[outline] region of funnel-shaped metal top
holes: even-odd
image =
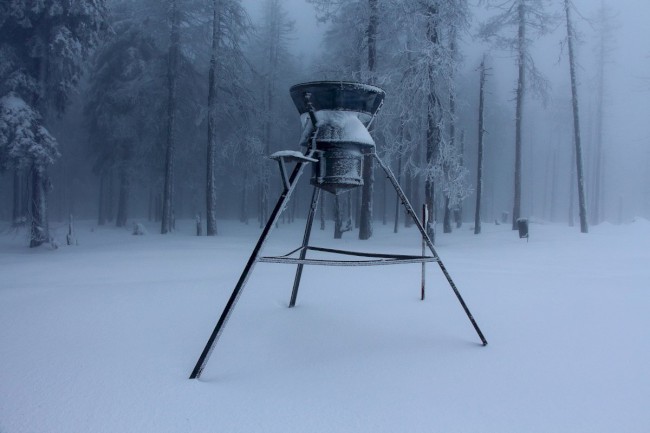
[[[333,81],[318,81],[294,85],[290,88],[290,92],[292,99],[300,114],[308,112],[307,101],[306,103],[305,94],[310,94],[310,101],[313,106],[315,111],[326,110],[338,110],[362,113],[367,115],[367,119],[361,119],[368,121],[372,118],[379,108],[385,96],[385,92],[380,88],[370,85],[355,82]]]
[[[334,194],[339,194],[362,185],[363,154],[373,152],[375,144],[368,130],[369,125],[381,106],[385,95],[383,90],[374,86],[353,82],[331,81],[301,83],[290,88],[290,94],[300,114],[303,128],[300,144],[307,147],[315,146],[317,162],[313,165],[312,184]]]

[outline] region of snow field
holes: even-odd
[[[218,238],[192,237],[193,221],[186,221],[174,235],[160,236],[152,224],[146,236],[131,236],[129,231],[78,224],[79,246],[29,250],[21,236],[3,234],[0,242],[0,433],[37,432],[419,432],[646,432],[650,422],[647,405],[650,400],[649,284],[650,280],[649,221],[641,220],[625,226],[600,225],[584,236],[576,228],[532,223],[530,243],[520,239],[506,226],[483,225],[483,234],[474,237],[468,225],[450,235],[439,235],[437,249],[490,345],[483,347],[436,264],[427,264],[427,300],[419,301],[420,265],[351,268],[306,266],[296,308],[287,309],[295,266],[258,263],[199,381],[187,379],[235,284],[260,230],[256,227],[221,221]],[[378,252],[419,253],[420,244],[415,230],[376,226],[375,238],[361,243],[347,233],[341,242],[330,239],[332,227],[321,233],[316,222],[312,237],[314,245]],[[298,246],[302,236],[302,220],[274,229],[265,254],[281,254]]]

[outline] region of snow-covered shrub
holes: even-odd
[[[147,234],[147,230],[146,229],[142,223],[134,223],[133,228],[132,234],[135,235],[143,235]]]

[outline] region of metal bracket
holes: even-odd
[[[301,153],[296,151],[285,150],[276,152],[269,156],[269,158],[278,161],[279,167],[285,190],[288,190],[290,186],[289,176],[284,162],[304,162],[302,163],[311,162],[318,162],[318,160],[314,158],[305,155]]]

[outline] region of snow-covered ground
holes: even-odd
[[[129,231],[78,224],[78,247],[28,249],[23,235],[0,234],[0,433],[332,432],[492,432],[497,433],[544,432],[648,432],[650,422],[650,222],[641,219],[627,226],[595,226],[587,236],[565,226],[532,224],[530,243],[520,239],[506,226],[484,225],[484,233],[475,237],[467,224],[460,231],[439,237],[438,251],[490,344],[484,348],[435,263],[427,265],[428,299],[419,302],[419,265],[352,268],[306,267],[296,309],[287,309],[295,266],[259,263],[199,381],[187,379],[235,283],[259,233],[258,227],[222,221],[218,238],[194,237],[190,220],[173,235],[160,236],[152,224],[146,236],[132,236]],[[390,227],[376,226],[376,235],[371,241],[330,240],[332,227],[321,233],[316,221],[313,244],[379,252],[418,253],[421,245],[413,228],[394,235]],[[286,252],[298,246],[303,234],[300,222],[275,229],[266,253]],[[62,241],[66,235],[62,226],[57,233]]]

